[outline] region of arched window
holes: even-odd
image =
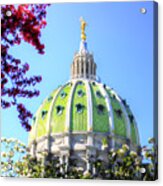
[[[122,99],[122,102],[125,107],[127,107],[127,101],[124,99]]]
[[[122,110],[121,109],[118,109],[114,110],[118,117],[122,117]]]
[[[76,67],[77,75],[79,75],[79,61],[77,59],[76,63]]]
[[[128,116],[131,123],[133,123],[134,119],[134,116],[131,114],[128,115]]]
[[[48,112],[49,111],[43,110],[41,113],[42,119],[44,119]]]
[[[90,74],[93,75],[93,67],[92,69],[93,65],[93,64],[91,60],[89,66],[90,64]]]
[[[103,84],[104,89],[106,89],[106,84]]]
[[[89,60],[86,64],[86,74],[88,78],[89,70]]]
[[[97,105],[97,110],[99,114],[104,114],[105,108],[102,104],[98,104],[100,105]]]
[[[91,83],[93,84],[91,85],[96,86],[96,83],[94,82]]]
[[[82,81],[78,81],[78,85],[83,85],[84,83]]]
[[[36,116],[33,117],[33,122],[37,121],[36,120]]]
[[[84,72],[84,64],[82,60],[81,62],[81,73],[83,76]]]
[[[83,105],[79,103],[77,104],[76,105],[77,113],[82,113],[84,108],[84,105]]]
[[[53,98],[51,95],[49,98],[48,96],[48,101],[50,102]]]
[[[58,105],[57,107],[56,105],[56,111],[57,115],[61,115],[63,111],[64,108],[62,106]]]
[[[65,98],[67,94],[63,91],[62,91],[60,95],[62,97],[60,98]]]
[[[80,88],[80,91],[79,89],[77,93],[79,97],[81,97],[85,94],[84,93]]]
[[[113,99],[117,99],[116,98],[115,94],[111,94],[111,96]]]
[[[96,95],[99,99],[100,97],[101,99],[102,95],[100,91],[96,91]]]

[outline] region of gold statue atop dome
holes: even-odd
[[[81,24],[81,39],[85,41],[86,39],[85,28],[87,24],[83,18],[81,16],[80,20]]]

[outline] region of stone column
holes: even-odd
[[[92,61],[91,70],[91,78],[94,79],[94,63]]]
[[[91,68],[90,78],[94,77],[93,76],[93,63],[94,62],[90,61],[90,70]]]
[[[79,77],[83,77],[84,71],[84,67],[83,64],[84,66],[83,59],[84,58],[81,58],[81,76]]]
[[[59,159],[60,163],[60,172],[63,173],[63,167],[62,169],[63,160],[63,156],[61,154]]]
[[[86,58],[83,62],[84,68],[84,78],[86,78],[86,64],[87,66],[86,62],[87,64],[86,60]]]
[[[93,63],[93,78],[96,79],[96,65],[97,64]]]
[[[91,166],[89,161],[89,157],[87,157],[86,164],[86,170],[87,172],[91,170]]]
[[[32,146],[32,151],[33,149],[32,153],[32,157],[33,155],[36,159],[37,151],[37,143],[35,139],[33,143],[31,146]]]
[[[88,78],[91,78],[91,62],[92,61],[88,60]]]
[[[78,79],[79,73],[79,60],[76,60],[76,67],[77,65],[76,70],[76,76]]]
[[[87,140],[87,150],[86,154],[87,160],[86,161],[87,167],[87,171],[90,171],[91,169],[90,159],[92,152],[91,153],[92,149],[91,147],[93,146],[93,137],[91,131],[88,135]]]
[[[81,57],[78,63],[79,63],[79,79],[82,75],[82,64]]]
[[[95,64],[95,78],[96,76],[96,62]]]
[[[74,78],[76,78],[77,72],[77,64],[75,60],[74,62]]]
[[[73,79],[75,76],[75,63],[73,63]]]
[[[69,164],[68,165],[69,161],[68,163],[69,157],[67,156],[65,156],[65,164],[66,164],[65,168],[65,172],[67,172]]]
[[[73,63],[72,62],[71,69],[71,77],[73,80],[74,76],[73,67]]]

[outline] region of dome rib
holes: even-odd
[[[90,82],[91,93],[92,95],[93,111],[93,131],[98,132],[109,132],[110,129],[109,126],[108,114],[106,113],[108,112],[106,108],[105,98],[103,96],[100,98],[97,97],[95,93],[98,91],[101,93],[101,92],[99,88],[98,83],[93,81],[94,82]],[[105,109],[103,113],[101,114],[99,114],[97,109],[98,105],[100,105],[104,106]]]
[[[87,110],[88,108],[87,117],[88,122],[87,120],[88,123],[87,124],[87,129],[88,131],[92,131],[93,127],[93,112],[92,107],[93,109],[92,102],[92,96],[89,83],[87,82],[89,81],[84,81],[86,86],[87,100]]]
[[[126,109],[123,104],[122,101],[116,92],[112,90],[112,91],[116,97],[116,98],[118,101],[123,112],[125,116],[126,124],[127,134],[127,138],[130,139],[131,135],[130,123],[128,115]]]
[[[136,120],[134,120],[135,122],[135,126],[134,124],[136,132],[136,137],[137,139],[136,144],[140,145],[140,139],[139,135],[138,128]]]
[[[51,118],[52,118],[51,122],[52,128],[52,133],[54,134],[58,133],[65,132],[66,117],[67,107],[68,100],[70,91],[71,91],[72,85],[71,87],[68,83],[63,86],[63,87],[59,92],[56,99],[54,104],[53,111]],[[59,106],[63,107],[64,110],[63,110],[62,114],[60,114],[56,113],[55,107],[56,109],[58,105]],[[68,95],[63,98],[61,97],[61,93],[64,92]]]
[[[107,92],[104,87],[103,84],[99,84],[100,88],[101,91],[105,99],[106,104],[108,111],[108,115],[109,125],[110,131],[112,138],[112,146],[114,149],[115,143],[115,141],[113,137],[114,135],[113,130],[114,132],[114,123],[113,114],[113,110],[111,104],[110,99],[107,93]]]
[[[51,147],[50,142],[50,138],[52,127],[51,125],[52,121],[51,123],[53,111],[55,102],[59,94],[59,92],[64,88],[62,86],[58,88],[52,100],[52,101],[48,114],[47,130],[48,138],[48,150],[49,152]]]
[[[108,88],[110,89],[107,88],[106,90],[110,99],[112,109],[114,112],[113,111],[114,127],[114,136],[117,136],[115,135],[126,137],[126,121],[123,113],[123,111],[121,116],[118,116],[116,113],[116,111],[121,111],[120,103],[119,102],[116,98],[116,96],[112,93],[112,89]]]
[[[66,114],[66,130],[69,131],[70,131],[71,125],[71,120],[72,108],[71,110],[72,106],[72,102],[73,98],[72,100],[76,87],[77,83],[76,82],[78,81],[74,80],[72,86],[70,94],[68,99],[67,110],[68,110]]]
[[[73,97],[72,96],[73,102],[72,100],[71,119],[71,130],[72,132],[87,131],[87,100],[86,88],[84,83],[83,80],[78,80],[76,83],[76,85]],[[79,114],[77,111],[77,105],[81,105],[83,108],[81,112]],[[84,94],[81,98],[78,94],[78,91],[81,90],[85,93]]]
[[[42,106],[41,104],[35,115],[36,119],[33,123],[32,126],[32,131],[30,132],[29,139],[29,144],[32,142],[37,140],[37,136],[38,122],[38,118],[40,117],[38,117],[42,108]]]
[[[131,139],[134,145],[135,144],[139,144],[140,143],[139,139],[139,135],[137,125],[135,118],[134,117],[133,122],[130,122],[131,134]],[[128,114],[128,116],[131,115],[133,115],[131,109],[130,110],[129,105],[126,109],[126,110]]]

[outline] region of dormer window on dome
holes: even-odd
[[[106,84],[103,84],[104,89],[106,89]]]
[[[115,101],[116,97],[115,94],[111,93],[111,99],[112,97]]]
[[[67,94],[63,91],[62,91],[60,95],[62,97],[60,98],[65,98]]]
[[[41,112],[41,116],[43,120],[44,119],[48,112],[49,111],[44,110]]]
[[[96,86],[96,83],[94,82],[91,83],[93,84],[91,85]]]
[[[80,91],[79,89],[77,93],[79,97],[81,97],[85,94],[84,93],[80,88]]]
[[[33,117],[33,122],[37,121],[36,120],[36,116]]]
[[[85,84],[81,81],[77,81],[79,82],[76,84],[80,85],[84,85]]]
[[[59,105],[57,106],[56,107],[56,111],[57,115],[61,115],[63,111],[64,107],[63,107]]]
[[[82,113],[84,108],[84,105],[83,105],[79,103],[77,104],[76,105],[77,113]]]
[[[104,105],[100,104],[98,105],[97,106],[97,110],[99,114],[104,114],[105,109]]]
[[[114,110],[118,117],[122,117],[122,110],[120,109],[116,109]]]
[[[51,95],[49,98],[48,96],[48,101],[50,102],[53,98]]]
[[[71,86],[72,86],[72,82],[69,82],[68,85]]]
[[[100,91],[96,91],[96,95],[99,99],[100,97],[101,99],[102,95]]]
[[[134,119],[134,116],[131,114],[128,115],[128,116],[131,123],[133,123]]]
[[[125,99],[122,99],[122,102],[125,107],[127,107],[127,103]]]

